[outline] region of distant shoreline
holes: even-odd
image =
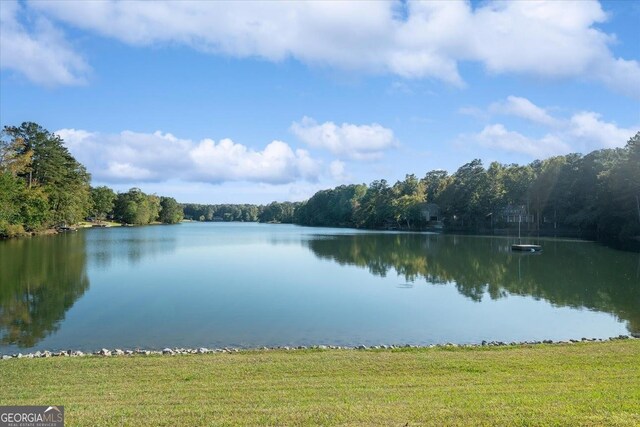
[[[71,232],[80,229],[97,228],[142,227],[150,225],[176,225],[181,223],[252,224],[280,225],[285,224],[311,228],[331,228],[350,229],[358,231],[363,231],[397,233],[423,233],[491,237],[505,237],[518,238],[513,229],[496,229],[491,232],[487,230],[480,230],[476,231],[459,229],[446,229],[438,230],[367,228],[359,228],[341,225],[327,226],[319,226],[291,223],[248,221],[201,221],[190,219],[184,219],[176,224],[165,224],[158,222],[137,225],[131,224],[125,224],[109,221],[102,222],[103,226],[97,222],[83,222],[69,226]],[[527,239],[569,239],[580,241],[598,243],[619,250],[635,252],[640,252],[640,236],[635,236],[622,241],[614,240],[597,240],[595,236],[579,235],[573,232],[563,232],[553,233],[546,231],[524,233],[520,238]],[[57,228],[49,228],[44,230],[28,232],[10,237],[0,237],[0,241],[5,241],[23,238],[63,234],[69,231],[61,231]]]

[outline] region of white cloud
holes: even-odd
[[[1,1],[0,6],[0,68],[14,70],[23,74],[31,81],[46,86],[83,84],[90,69],[81,56],[76,53],[65,40],[63,34],[52,25],[50,21],[42,17],[37,17],[33,24],[33,30],[29,29],[18,20],[18,15],[24,12],[22,6],[16,1]]]
[[[180,139],[169,133],[143,133],[124,131],[118,134],[102,134],[73,129],[63,129],[56,132],[65,142],[71,152],[81,163],[85,164],[96,180],[102,182],[158,182],[176,179],[186,181],[216,183],[228,181],[245,181],[278,184],[294,182],[300,180],[315,181],[322,172],[320,162],[312,158],[306,150],[294,150],[283,141],[273,141],[260,151],[254,150],[228,139],[223,139],[217,143],[210,139],[204,139],[198,142],[186,139]]]
[[[517,132],[509,131],[501,124],[495,124],[487,126],[480,132],[471,138],[484,147],[525,154],[535,158],[544,158],[555,155],[567,153],[571,151],[570,146],[554,135],[546,135],[542,138],[537,139],[527,137]]]
[[[560,124],[558,120],[550,116],[546,110],[537,106],[527,99],[525,98],[513,96],[509,96],[506,101],[494,103],[489,107],[489,112],[509,115],[513,115],[533,122],[539,124],[552,127],[558,126]]]
[[[404,6],[397,1],[318,2],[168,2],[73,2],[53,1],[29,2],[30,7],[52,18],[133,45],[181,44],[204,51],[239,57],[257,57],[278,61],[291,57],[307,63],[377,73],[389,73],[408,78],[434,78],[459,86],[465,85],[457,67],[462,60],[480,63],[491,73],[514,73],[547,78],[578,78],[598,81],[624,94],[640,97],[640,65],[638,61],[615,57],[609,47],[616,39],[595,26],[608,19],[599,2],[575,1],[487,1],[475,6],[466,1],[412,2],[406,6],[406,13],[397,13]]]
[[[640,126],[634,128],[620,128],[614,123],[606,122],[602,120],[600,114],[593,112],[580,112],[571,116],[567,131],[566,129],[567,136],[576,141],[577,148],[584,152],[599,148],[611,148],[622,147],[636,132],[640,131]]]
[[[513,115],[527,120],[542,127],[546,133],[541,137],[528,137],[518,132],[508,130],[502,123],[486,125],[483,130],[477,133],[461,135],[459,139],[465,141],[470,141],[490,148],[529,155],[534,158],[543,158],[554,155],[566,154],[572,152],[580,152],[584,154],[598,149],[623,147],[631,136],[640,130],[640,125],[633,126],[628,128],[620,127],[614,123],[604,121],[601,115],[595,112],[583,111],[574,114],[567,118],[555,117],[551,116],[546,109],[537,106],[525,98],[510,96],[507,100],[495,103],[489,107],[489,111],[495,114]]]
[[[326,122],[319,125],[314,119],[304,116],[301,121],[292,123],[290,130],[302,141],[314,148],[323,148],[340,157],[345,157],[357,160],[371,160],[380,158],[385,150],[395,147],[397,143],[392,130],[375,123],[368,125],[357,125],[345,123],[339,126],[332,122]]]
[[[188,153],[202,178],[209,181],[244,180],[275,183],[289,182],[299,178],[312,179],[319,174],[319,166],[304,149],[294,151],[285,143],[281,141],[274,141],[267,145],[263,151],[258,152],[236,143],[229,139],[223,139],[217,145],[213,140],[207,139],[202,141]]]
[[[336,181],[343,181],[349,177],[346,173],[346,166],[344,162],[339,160],[335,160],[330,163],[329,167],[329,171],[332,178]]]

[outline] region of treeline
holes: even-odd
[[[200,221],[225,221],[277,223],[293,223],[295,219],[295,215],[296,209],[302,204],[299,202],[273,202],[267,205],[239,204],[193,204],[191,203],[183,204],[185,218]]]
[[[18,127],[5,125],[0,142],[0,237],[10,237],[51,228],[76,224],[90,216],[100,219],[111,218],[129,224],[145,224],[155,221],[173,223],[182,220],[181,207],[174,199],[152,195],[146,195],[136,188],[119,195],[107,187],[90,188],[90,175],[82,164],[75,160],[64,145],[60,137],[31,122],[27,122]]]
[[[385,228],[417,230],[436,224],[450,230],[483,231],[512,227],[517,222],[530,232],[570,232],[583,237],[596,237],[603,240],[621,240],[640,235],[640,132],[631,138],[624,148],[598,150],[587,155],[573,154],[535,161],[527,165],[491,163],[487,168],[477,159],[464,165],[451,175],[442,170],[431,171],[421,178],[411,174],[391,185],[385,180],[377,180],[369,184],[344,185],[318,192],[305,202],[274,202],[267,205],[201,204],[179,204],[172,198],[147,195],[137,188],[118,194],[106,187],[90,188],[90,174],[73,158],[57,135],[50,133],[34,123],[24,123],[19,127],[5,126],[0,146],[0,238],[78,222],[88,216],[101,220],[108,218],[128,224],[147,224],[153,222],[174,223],[186,218],[201,221],[234,221],[276,223],[292,223],[315,226],[336,226],[376,229]]]
[[[113,219],[124,224],[143,225],[158,222],[169,224],[174,224],[183,220],[183,208],[174,198],[161,196],[153,194],[146,194],[138,188],[132,188],[127,192],[117,194],[107,187],[92,188],[91,192],[93,203],[90,210],[93,219],[100,221],[106,218]]]
[[[486,169],[479,159],[461,166],[452,176],[442,170],[429,171],[422,179],[408,174],[405,179],[390,186],[385,180],[374,181],[369,185],[346,185],[318,192],[296,210],[294,222],[304,225],[321,226],[342,226],[362,228],[384,228],[421,229],[433,221],[433,212],[437,212],[436,218],[448,229],[473,231],[494,229],[524,222],[529,231],[554,230],[573,231],[582,236],[592,236],[602,239],[623,239],[640,235],[640,133],[636,133],[624,148],[598,150],[587,155],[573,154],[535,161],[527,165],[491,163]]]

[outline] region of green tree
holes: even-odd
[[[178,223],[183,220],[184,215],[182,206],[173,198],[169,197],[161,197],[160,200],[161,209],[160,212],[160,222],[167,224],[174,224]]]
[[[529,190],[535,179],[535,173],[533,169],[530,165],[521,166],[513,164],[505,168],[504,173],[502,177],[504,190],[504,200],[503,204],[508,205],[515,205],[530,204],[530,197]]]
[[[375,180],[370,184],[365,193],[360,200],[359,205],[354,213],[354,221],[358,227],[369,228],[379,228],[384,226],[387,221],[393,221],[393,208],[391,203],[393,194],[386,180]]]
[[[567,160],[562,156],[556,156],[540,161],[534,161],[531,165],[535,172],[536,178],[530,188],[530,194],[532,205],[536,215],[537,227],[540,228],[541,224],[546,220],[553,223],[557,228],[558,214],[558,201],[553,198],[556,194],[554,191],[559,179],[561,171]]]
[[[601,174],[602,180],[601,205],[605,206],[598,220],[598,230],[605,239],[625,239],[636,236],[640,236],[640,131],[629,140],[621,155],[621,158],[605,173]]]
[[[23,183],[17,178],[7,171],[2,171],[0,174],[0,237],[12,237],[20,234],[24,232],[22,222],[22,218],[20,217],[21,199],[25,190]]]
[[[449,184],[451,179],[450,178],[445,170],[433,170],[428,172],[422,180],[425,190],[426,201],[432,203],[439,203],[440,196],[445,189]]]
[[[487,196],[488,184],[489,183],[487,174],[480,159],[476,159],[460,167],[452,177],[451,183],[445,188],[440,198],[446,216],[456,224],[467,228],[474,225],[478,225],[490,212],[489,200]]]
[[[50,213],[48,197],[45,191],[42,187],[35,186],[30,188],[24,188],[19,197],[20,215],[20,219],[22,224],[27,231],[36,231],[46,227],[48,223]]]
[[[90,206],[90,197],[89,188],[90,177],[83,165],[76,161],[64,145],[60,137],[51,133],[35,123],[25,122],[20,127],[8,126],[4,127],[4,135],[9,138],[8,142],[3,143],[2,158],[4,164],[2,168],[15,171],[16,175],[24,179],[29,188],[35,185],[42,186],[47,196],[50,213],[48,217],[55,224],[72,224],[78,222],[84,217]]]
[[[161,202],[160,197],[154,194],[150,195],[147,195],[147,201],[148,217],[146,223],[151,223],[157,221],[159,218],[161,207]]]
[[[11,139],[5,140],[4,136],[11,136],[5,131],[1,140],[0,138],[0,171],[8,173],[15,177],[18,176],[29,176],[32,171],[31,165],[33,160],[33,150],[31,146],[26,145],[24,139],[20,137],[15,137]]]
[[[138,188],[132,188],[127,192],[118,194],[115,204],[114,213],[116,219],[126,224],[143,225],[149,223],[150,214],[149,201],[148,196]]]
[[[406,176],[404,181],[399,181],[392,187],[392,199],[393,217],[398,224],[405,223],[408,229],[410,229],[422,220],[421,213],[419,208],[420,204],[424,202],[426,197],[424,183],[417,179],[415,175],[411,174]]]
[[[260,222],[290,223],[293,223],[296,209],[300,205],[299,203],[285,202],[273,202],[263,208],[259,216]]]
[[[91,213],[99,220],[104,220],[107,216],[113,212],[117,196],[113,190],[105,186],[101,186],[99,187],[91,188],[91,196],[92,204]]]

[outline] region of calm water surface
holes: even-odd
[[[640,331],[640,253],[618,251],[587,242],[548,240],[532,241],[544,245],[543,254],[521,254],[508,251],[513,239],[412,233],[359,232],[354,230],[274,225],[219,223],[187,223],[178,225],[85,230],[74,233],[0,242],[0,353],[40,349],[66,349],[194,347],[312,345],[475,343],[485,340],[521,340],[602,337]]]

